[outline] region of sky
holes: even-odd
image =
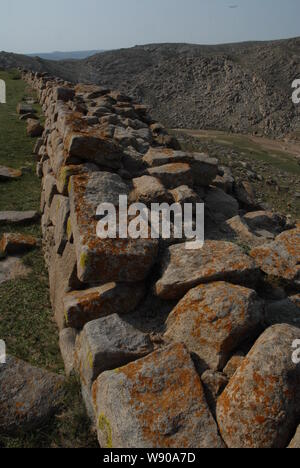
[[[269,40],[300,36],[300,0],[49,0],[0,0],[0,50],[21,53],[107,49],[115,49],[142,44],[168,42],[181,42],[203,44],[211,44],[257,40]]]

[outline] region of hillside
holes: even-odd
[[[153,116],[169,127],[178,128],[202,128],[261,134],[280,137],[300,130],[300,106],[296,107],[291,100],[291,85],[293,80],[300,75],[300,38],[288,40],[207,46],[182,44],[159,44],[140,46],[101,53],[83,60],[52,61],[0,53],[0,67],[21,65],[39,71],[43,70],[71,81],[92,82],[120,90],[149,105]]]
[[[77,60],[84,59],[93,55],[103,52],[102,50],[90,50],[86,51],[78,51],[62,52],[58,51],[47,53],[42,53],[28,54],[29,57],[37,57],[48,60],[53,60],[57,61],[62,60],[70,60],[68,59]]]

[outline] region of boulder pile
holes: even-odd
[[[45,74],[23,71],[23,78],[36,90],[46,118],[44,132],[36,144],[37,174],[42,180],[41,208],[44,251],[49,271],[51,300],[55,318],[60,331],[60,345],[67,373],[76,372],[80,376],[83,396],[89,413],[96,426],[100,445],[104,448],[170,447],[193,448],[257,448],[294,446],[298,444],[300,417],[300,365],[292,360],[294,342],[300,339],[300,224],[292,225],[283,217],[264,210],[253,201],[233,197],[231,188],[234,182],[228,168],[220,168],[217,160],[206,155],[182,151],[176,139],[148,115],[147,108],[118,92],[88,84],[73,85]],[[97,236],[98,205],[110,202],[118,211],[119,195],[127,195],[131,203],[143,202],[148,208],[153,203],[206,203],[206,242],[201,250],[186,249],[186,239],[144,237],[139,239],[121,237],[102,239]]]

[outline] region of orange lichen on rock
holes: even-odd
[[[108,372],[99,377],[94,386],[94,391],[97,414],[103,414],[110,423],[112,428],[112,441],[113,447],[162,448],[180,447],[185,448],[221,448],[225,446],[218,434],[217,427],[209,410],[205,399],[204,392],[200,379],[196,372],[192,361],[184,345],[177,344],[153,353],[147,357],[120,369],[116,372]],[[114,405],[108,396],[118,395],[118,406]],[[100,444],[104,442],[105,436],[100,429],[98,433]]]

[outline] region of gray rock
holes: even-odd
[[[193,448],[224,448],[223,442],[218,434],[217,427],[208,407],[201,382],[188,352],[182,344],[177,344],[165,349],[157,351],[149,356],[117,370],[103,373],[94,384],[93,389],[95,411],[100,445],[104,448],[168,448],[172,447]]]
[[[0,432],[6,434],[15,434],[18,430],[27,431],[34,430],[41,427],[60,407],[64,393],[63,386],[64,382],[64,378],[41,369],[35,368],[24,362],[9,356],[6,364],[0,366]]]
[[[222,190],[218,188],[211,187],[208,191],[206,196],[204,200],[205,201],[206,209],[209,210],[215,217],[217,214],[221,215],[224,221],[238,215],[239,209],[239,205],[236,199],[226,193]]]
[[[74,369],[75,365],[75,348],[76,338],[78,333],[76,329],[70,328],[66,328],[60,331],[59,338],[59,345],[62,357],[64,362],[65,370],[67,377],[71,375]]]
[[[76,343],[76,367],[80,374],[82,383],[90,390],[93,383],[102,372],[118,368],[145,356],[153,351],[153,346],[150,339],[150,336],[139,331],[129,324],[117,314],[87,323],[79,336]]]
[[[271,301],[266,303],[265,310],[264,319],[267,326],[269,326],[282,323],[286,323],[300,328],[300,294],[288,297],[279,301]]]

